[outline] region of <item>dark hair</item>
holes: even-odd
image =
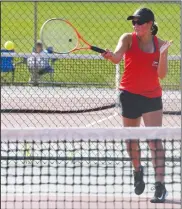
[[[158,27],[154,22],[151,29],[151,31],[152,35],[156,35],[158,31]]]
[[[36,43],[36,47],[39,46],[39,47],[43,47],[42,43],[38,43],[40,42]]]

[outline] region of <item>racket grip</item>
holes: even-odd
[[[107,52],[103,49],[99,48],[95,46],[91,46],[91,50],[96,51],[94,52],[102,53]]]

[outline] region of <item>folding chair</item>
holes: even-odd
[[[13,57],[1,57],[0,61],[1,75],[2,80],[3,78],[2,73],[10,73],[11,71],[12,75],[12,79],[11,81],[12,83],[14,82],[15,68],[15,64],[13,62]],[[13,50],[9,51],[11,50],[8,50],[2,49],[1,52],[14,52]]]

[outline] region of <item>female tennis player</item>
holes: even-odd
[[[153,12],[147,8],[143,8],[136,11],[133,15],[128,17],[127,20],[131,20],[134,29],[134,33],[125,33],[120,38],[114,53],[108,50],[101,55],[115,64],[119,63],[124,56],[125,68],[120,84],[120,102],[122,110],[123,121],[124,127],[135,127],[140,126],[141,118],[142,116],[145,126],[162,126],[162,90],[159,82],[159,78],[161,79],[165,78],[167,71],[167,61],[168,49],[171,44],[171,41],[163,41],[156,36],[158,29],[157,24],[156,26]],[[152,139],[148,142],[151,152],[153,165],[155,172],[155,192],[154,196],[151,200],[152,203],[164,203],[167,193],[164,183],[165,161],[165,152],[161,140]],[[135,193],[138,195],[142,194],[145,188],[145,184],[143,180],[143,168],[140,161],[140,149],[138,140],[127,141],[127,149],[128,153],[131,158],[134,169],[134,181]]]

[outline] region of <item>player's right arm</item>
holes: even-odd
[[[126,51],[130,48],[132,39],[132,35],[130,33],[126,33],[122,35],[121,36],[118,42],[118,43],[114,52],[109,51],[111,50],[106,49],[106,52],[102,53],[101,55],[106,59],[110,60],[112,63],[117,64],[120,62],[122,58]]]

